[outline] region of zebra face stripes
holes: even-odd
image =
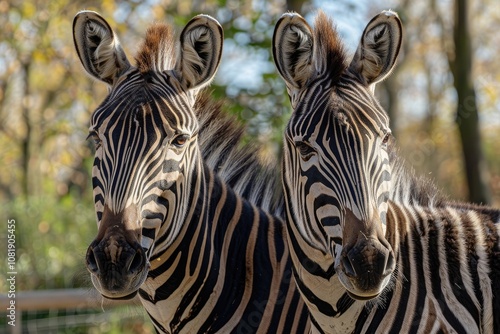
[[[84,10],[76,15],[73,25],[74,42],[79,58],[89,75],[108,84],[110,88],[109,95],[93,114],[90,122],[89,137],[94,140],[96,148],[94,165],[92,170],[94,195],[98,226],[98,235],[89,248],[87,254],[87,263],[94,285],[102,295],[108,298],[128,298],[133,296],[146,279],[150,265],[149,261],[157,236],[162,235],[162,247],[168,247],[180,232],[187,208],[191,184],[195,182],[196,172],[201,166],[193,166],[200,159],[192,159],[198,152],[197,140],[198,124],[193,108],[198,91],[212,80],[218,67],[222,50],[222,29],[216,20],[200,14],[189,22],[180,35],[180,52],[176,60],[171,56],[174,45],[170,45],[172,32],[168,26],[157,25],[150,28],[143,46],[136,58],[137,67],[131,65],[121,47],[118,39],[106,21],[96,13]]]
[[[364,32],[361,43],[351,64],[347,67],[340,40],[331,27],[331,23],[321,12],[318,16],[314,32],[298,14],[284,14],[276,26],[273,44],[275,61],[279,71],[286,82],[294,112],[285,131],[284,184],[292,233],[297,236],[297,245],[304,243],[324,256],[319,265],[325,272],[325,279],[331,279],[334,273],[354,299],[370,299],[376,297],[387,285],[395,266],[393,251],[385,237],[385,228],[391,177],[391,170],[387,149],[390,133],[387,117],[370,92],[371,87],[391,70],[399,50],[401,31],[399,19],[393,12],[386,12],[371,20]]]

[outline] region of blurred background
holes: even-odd
[[[280,159],[283,128],[291,112],[284,85],[275,70],[270,49],[274,25],[281,14],[290,10],[300,12],[312,25],[315,11],[320,8],[332,17],[350,52],[354,52],[364,27],[373,15],[390,8],[398,12],[404,26],[403,50],[393,75],[377,87],[377,96],[391,117],[392,129],[402,154],[418,173],[429,176],[450,198],[500,206],[500,59],[500,2],[493,0],[432,0],[414,1],[350,0],[204,1],[188,0],[106,1],[55,0],[47,1],[0,0],[0,196],[1,244],[5,245],[8,219],[16,219],[17,291],[91,287],[84,265],[85,250],[96,234],[91,184],[92,146],[86,139],[90,114],[107,94],[105,85],[91,80],[85,75],[74,50],[72,35],[72,19],[80,9],[96,10],[110,22],[131,60],[148,25],[153,21],[171,22],[179,33],[187,21],[199,13],[211,14],[224,26],[225,38],[222,65],[211,89],[215,98],[225,99],[227,112],[235,114],[248,127],[248,139],[261,141],[263,147],[262,154]],[[55,310],[27,311],[22,314],[24,333],[145,333],[153,331],[140,307],[128,306],[112,312],[98,301],[95,310]],[[1,250],[0,293],[7,292],[5,246]],[[0,318],[0,332],[7,328],[6,317]]]

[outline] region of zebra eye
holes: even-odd
[[[304,161],[308,161],[316,152],[314,148],[307,143],[302,141],[298,141],[294,143],[301,156]]]
[[[87,137],[86,140],[92,139],[92,140],[94,144],[95,149],[99,148],[101,144],[101,141],[96,131],[91,131]]]
[[[188,141],[189,137],[188,135],[182,134],[184,135],[179,135],[174,138],[173,137],[172,144],[175,146],[179,148],[183,147],[186,143]]]
[[[391,137],[391,133],[386,133],[383,138],[382,141],[382,142],[385,146],[389,141]]]

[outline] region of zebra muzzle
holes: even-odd
[[[92,280],[97,290],[105,297],[114,299],[127,298],[135,294],[147,275],[148,268],[146,255],[139,243],[135,242],[129,243],[121,234],[111,234],[100,240],[96,240],[89,246],[86,256],[86,262],[87,268],[91,274]]]
[[[341,281],[353,298],[366,300],[376,297],[386,286],[395,267],[394,253],[391,247],[373,238],[359,238],[357,243],[352,247],[344,249],[341,255],[340,264],[340,269],[343,275],[339,275]]]
[[[342,251],[340,255],[339,264],[336,269],[339,279],[342,284],[353,298],[363,300],[371,299],[377,297],[384,289],[390,281],[391,275],[395,268],[395,261],[393,249],[385,237],[382,227],[382,222],[376,209],[372,219],[364,220],[359,219],[351,210],[345,208],[345,221],[342,238]]]

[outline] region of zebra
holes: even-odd
[[[285,13],[276,24],[272,45],[275,64],[286,85],[293,112],[284,132],[283,181],[288,239],[297,286],[309,309],[315,333],[500,333],[500,209],[451,201],[441,194],[429,180],[417,176],[398,155],[391,133],[388,116],[374,97],[375,84],[389,75],[396,62],[402,39],[402,23],[394,11],[384,11],[369,20],[353,57],[349,61],[340,38],[327,15],[320,11],[316,16],[314,29],[297,13]]]
[[[255,157],[259,147],[240,147],[241,127],[223,113],[221,103],[213,101],[203,89],[214,78],[220,62],[223,43],[223,29],[216,20],[206,15],[198,15],[188,22],[177,39],[169,25],[156,23],[149,28],[135,58],[136,66],[130,63],[115,33],[103,17],[93,11],[82,11],[75,16],[73,24],[74,43],[79,58],[88,75],[108,85],[108,95],[90,117],[89,138],[95,143],[95,158],[92,170],[93,191],[98,231],[86,253],[86,264],[94,286],[104,299],[128,299],[138,294],[158,333],[308,333],[310,326],[308,310],[298,292],[293,279],[286,234],[283,198],[274,194],[276,188],[281,188],[279,178],[274,175],[275,165]]]

